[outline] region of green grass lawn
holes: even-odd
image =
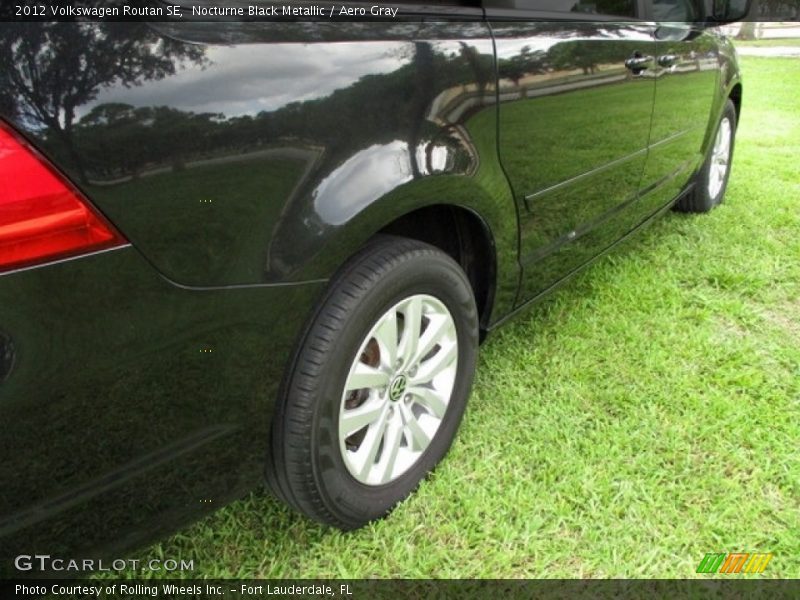
[[[726,203],[708,216],[689,216],[671,213],[497,334],[482,348],[479,371],[464,423],[452,450],[436,473],[388,518],[348,535],[321,526],[291,512],[260,490],[139,555],[194,559],[195,575],[205,577],[691,577],[705,552],[775,552],[764,576],[800,576],[800,168],[800,60],[744,58],[744,106],[734,169]]]

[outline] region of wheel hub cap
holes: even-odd
[[[382,485],[397,479],[417,462],[433,440],[445,415],[455,383],[458,359],[458,343],[455,323],[447,307],[436,297],[420,294],[401,300],[380,317],[362,342],[349,370],[340,404],[338,429],[341,455],[350,474],[360,482],[369,485]]]
[[[401,374],[394,379],[391,384],[389,388],[389,399],[396,402],[400,400],[406,389],[407,384],[407,380],[405,376]]]
[[[720,123],[712,152],[708,181],[708,190],[709,196],[712,200],[716,200],[722,189],[728,171],[731,152],[732,128],[731,121],[726,117]]]

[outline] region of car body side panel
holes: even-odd
[[[716,29],[708,29],[705,35],[714,37],[718,54],[719,66],[719,72],[712,110],[712,115],[704,139],[702,152],[704,157],[709,150],[713,141],[713,136],[716,125],[720,118],[726,102],[731,95],[734,87],[742,84],[742,77],[736,50],[732,41]]]
[[[693,26],[673,23],[659,25],[655,28],[657,55],[663,63],[655,65],[656,95],[648,158],[641,186],[642,198],[637,209],[644,218],[675,198],[691,179],[703,162],[704,141],[710,124],[714,122],[713,108],[718,97],[719,59],[716,38]]]
[[[140,23],[20,24],[27,42],[16,49],[14,59],[38,51],[44,67],[40,79],[11,81],[10,92],[18,97],[23,88],[49,93],[49,76],[58,71],[77,86],[81,65],[98,61],[98,51],[117,51],[120,63],[141,64],[123,76],[110,68],[75,99],[62,98],[50,105],[26,101],[4,115],[72,178],[129,239],[167,278],[181,285],[207,287],[326,279],[375,232],[410,210],[433,204],[457,204],[477,215],[491,234],[498,261],[496,310],[500,315],[512,308],[518,282],[516,209],[497,158],[492,34],[478,9],[449,22],[337,23],[334,29],[323,23],[173,23],[151,27]]]
[[[635,73],[625,67],[627,59],[638,54],[645,58],[654,51],[651,25],[637,23],[508,21],[490,20],[497,44],[499,72],[499,118],[500,154],[520,208],[521,243],[520,260],[525,271],[519,299],[521,303],[537,295],[627,233],[636,225],[633,211],[646,158],[655,87],[650,67]]]
[[[0,377],[0,443],[4,459],[0,464],[0,569],[10,569],[17,553],[96,557],[142,543],[258,485],[263,479],[273,405],[285,364],[324,284],[304,284],[204,291],[181,289],[167,282],[131,246],[0,275],[0,337],[5,352],[13,353],[13,366]]]

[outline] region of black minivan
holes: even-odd
[[[399,4],[396,16],[355,22],[331,19],[267,22],[198,15],[186,1],[182,17],[146,22],[32,20],[0,23],[0,449],[0,554],[5,572],[19,553],[106,555],[136,546],[248,491],[265,477],[277,496],[314,519],[348,530],[385,515],[443,459],[457,431],[469,395],[479,344],[488,333],[668,208],[703,213],[723,201],[743,92],[735,50],[715,26],[747,14],[742,0],[498,0]]]

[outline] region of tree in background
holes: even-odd
[[[55,137],[74,166],[80,180],[86,182],[85,165],[74,147],[75,109],[95,99],[103,87],[121,83],[126,86],[138,85],[144,81],[163,78],[174,73],[182,61],[205,62],[204,48],[163,38],[144,24],[118,23],[51,23],[21,23],[1,29],[0,38],[0,107],[12,109],[17,116],[45,130],[42,134]],[[14,106],[6,107],[14,98]]]
[[[540,50],[535,52],[531,50],[530,46],[524,46],[519,53],[508,59],[503,59],[499,61],[499,75],[503,78],[512,80],[515,85],[519,85],[519,81],[527,75],[545,73],[547,69],[546,53]]]
[[[756,20],[759,13],[760,6],[759,5],[759,0],[753,0],[750,11],[750,20],[743,23],[736,37],[740,40],[752,40],[756,38]]]

